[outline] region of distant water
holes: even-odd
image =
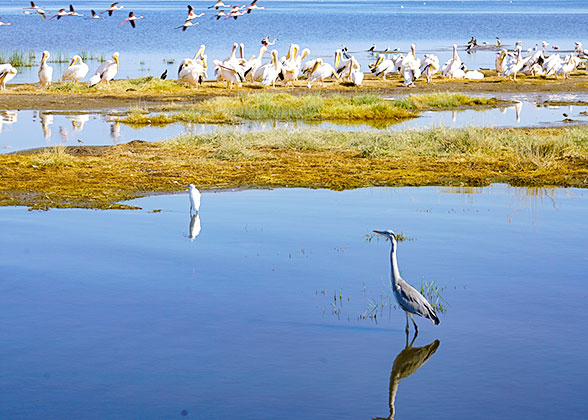
[[[284,54],[290,42],[295,42],[311,49],[311,56],[332,57],[333,51],[343,43],[354,52],[364,66],[372,59],[365,51],[375,42],[379,49],[391,48],[406,51],[413,42],[417,44],[417,54],[436,52],[444,62],[449,57],[452,44],[465,45],[471,36],[492,43],[498,35],[504,44],[511,47],[516,40],[522,40],[525,49],[545,40],[564,49],[572,49],[575,41],[581,40],[588,44],[588,1],[356,1],[328,0],[319,2],[260,0],[258,5],[267,7],[235,20],[212,20],[213,12],[205,7],[214,2],[191,2],[187,0],[149,1],[134,0],[122,1],[128,8],[105,20],[93,21],[72,17],[44,22],[38,15],[24,15],[22,9],[29,1],[9,0],[0,3],[0,16],[13,26],[0,26],[0,55],[15,49],[33,50],[39,54],[43,50],[70,55],[85,50],[108,56],[118,50],[121,54],[120,77],[136,77],[150,74],[158,75],[167,68],[173,76],[181,59],[193,55],[201,43],[206,44],[209,60],[228,57],[233,42],[243,42],[246,46],[246,56],[257,54],[261,39],[266,35],[279,38],[276,48]],[[493,67],[494,52],[478,52],[470,56],[463,51],[461,55],[468,68]],[[207,14],[198,20],[202,23],[183,32],[172,28],[183,23],[188,2]],[[78,12],[89,14],[90,9],[102,10],[109,1],[79,1],[74,2]],[[133,29],[127,24],[121,27],[119,23],[125,18],[129,10],[146,17]],[[13,82],[36,81],[37,69],[23,69]],[[48,0],[39,2],[53,14],[65,5],[63,1]],[[56,64],[56,73],[61,73],[62,68]],[[98,63],[90,63],[92,69]]]

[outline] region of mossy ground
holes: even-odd
[[[202,189],[246,187],[293,187],[326,188],[338,190],[371,186],[461,185],[479,186],[499,182],[522,186],[563,186],[588,187],[588,127],[550,129],[441,129],[401,132],[356,132],[344,133],[324,130],[278,131],[259,133],[219,133],[201,136],[185,136],[159,143],[133,142],[123,145],[99,147],[56,147],[33,153],[0,155],[0,205],[23,205],[35,208],[68,207],[101,208],[125,208],[118,202],[154,193],[182,191],[192,182]]]

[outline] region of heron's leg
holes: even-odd
[[[418,327],[414,319],[412,314],[410,314],[410,317],[415,328],[415,332],[418,333]]]
[[[407,347],[412,347],[412,346],[416,339],[418,335],[418,330],[415,330],[415,333],[411,342],[409,346]]]
[[[407,335],[408,335],[409,327],[409,316],[408,312],[405,312],[406,316],[406,326],[405,330]]]

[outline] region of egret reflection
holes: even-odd
[[[390,376],[389,395],[390,416],[386,419],[394,420],[395,408],[395,402],[399,385],[401,380],[410,376],[423,366],[436,351],[440,345],[440,341],[436,340],[426,346],[420,347],[414,347],[412,346],[417,336],[416,332],[410,344],[408,342],[408,331],[406,334],[406,343],[405,347],[395,358]],[[386,418],[377,418],[373,420],[381,420]]]
[[[188,237],[192,242],[200,233],[201,229],[201,225],[200,218],[198,213],[197,213],[190,215],[189,233]]]

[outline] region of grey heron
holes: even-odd
[[[192,210],[193,211],[197,213],[199,212],[200,202],[200,198],[201,194],[194,184],[190,184],[189,187],[190,210],[190,214],[192,214]]]
[[[406,312],[406,331],[410,330],[408,320],[410,316],[416,332],[418,332],[418,327],[413,317],[414,314],[430,319],[435,325],[439,325],[440,321],[432,306],[421,293],[401,278],[398,266],[396,253],[397,243],[397,239],[395,234],[392,230],[380,231],[374,230],[373,232],[387,237],[391,243],[391,251],[390,256],[392,277],[391,281],[394,295],[399,305]]]

